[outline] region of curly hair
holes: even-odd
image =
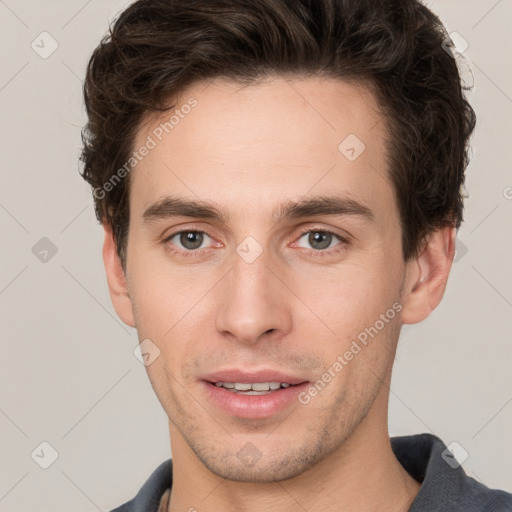
[[[84,97],[88,121],[82,132],[83,149],[80,158],[84,165],[82,177],[93,187],[96,217],[111,226],[120,258],[125,268],[129,217],[128,191],[131,174],[118,172],[129,159],[136,134],[146,112],[171,110],[170,100],[196,81],[222,77],[245,84],[253,83],[264,77],[280,75],[328,77],[360,82],[371,86],[384,113],[389,134],[386,148],[390,179],[395,191],[402,231],[402,242],[404,261],[416,256],[428,234],[439,227],[452,226],[459,228],[463,219],[463,196],[464,174],[468,161],[469,139],[475,125],[475,114],[465,97],[455,58],[447,48],[448,35],[439,18],[417,0],[138,0],[121,13],[93,53],[88,64],[84,86]],[[122,175],[115,186],[104,186]]]

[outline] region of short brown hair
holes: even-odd
[[[96,217],[111,226],[121,260],[125,266],[129,223],[128,174],[114,186],[103,187],[128,160],[138,128],[145,112],[170,110],[169,100],[197,81],[220,77],[248,84],[271,75],[321,76],[358,81],[371,85],[386,116],[390,135],[387,144],[389,173],[396,195],[402,229],[403,254],[405,261],[416,255],[426,236],[434,229],[448,225],[459,227],[462,221],[464,172],[468,162],[468,141],[475,124],[475,114],[465,98],[456,62],[446,46],[448,35],[438,18],[417,0],[138,0],[121,13],[92,55],[88,65],[84,87],[84,95],[88,121],[82,133],[83,147],[81,158],[84,164],[83,177],[94,188]]]

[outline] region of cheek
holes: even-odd
[[[325,365],[323,369],[315,371],[318,378],[322,378],[319,372],[324,372],[331,368],[336,375],[335,382],[331,389],[332,396],[339,394],[340,400],[345,392],[351,396],[346,399],[357,401],[356,397],[368,393],[372,393],[371,389],[377,389],[380,382],[376,375],[383,376],[393,357],[394,349],[399,333],[399,289],[397,269],[385,265],[383,259],[376,265],[377,260],[373,260],[373,265],[365,264],[362,257],[357,264],[351,264],[337,270],[331,269],[328,273],[323,269],[305,274],[297,282],[297,293],[321,321],[321,325],[316,317],[307,322],[299,317],[297,321],[301,323],[300,330],[305,339],[317,339],[316,349],[320,353]]]
[[[348,327],[365,327],[374,323],[399,297],[399,289],[398,278],[396,269],[389,269],[381,262],[375,262],[371,265],[361,261],[357,263],[348,263],[343,266],[335,267],[311,267],[306,271],[296,273],[292,287],[297,291],[297,295],[322,319],[331,325],[334,331],[338,333],[337,326],[341,333]]]
[[[145,329],[162,336],[191,311],[202,296],[211,288],[212,271],[198,270],[199,267],[189,268],[185,265],[180,266],[171,264],[163,258],[152,256],[151,251],[147,251],[145,255],[141,253],[134,254],[130,262],[130,294],[134,308],[138,330]]]
[[[216,281],[216,274],[211,271],[198,271],[176,266],[166,265],[141,258],[132,258],[131,269],[130,292],[139,340],[149,339],[157,346],[160,353],[159,359],[152,365],[145,368],[156,392],[159,385],[162,392],[168,387],[162,385],[168,381],[173,386],[173,378],[164,370],[166,369],[173,375],[181,374],[180,366],[182,362],[192,360],[200,349],[197,345],[197,340],[203,340],[212,334],[205,331],[213,325],[211,321],[214,310],[211,303],[214,295],[212,290]]]

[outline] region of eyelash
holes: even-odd
[[[339,240],[340,243],[333,247],[328,249],[309,249],[301,248],[308,256],[319,256],[321,257],[336,254],[347,247],[351,243],[348,239],[332,231],[322,229],[308,228],[299,233],[297,240],[299,240],[306,234],[315,232],[332,235]],[[169,242],[175,237],[183,233],[197,233],[204,234],[213,239],[213,237],[206,231],[190,229],[185,229],[172,233],[161,242],[169,248]],[[172,248],[170,251],[180,253],[186,257],[198,257],[202,255],[201,250],[199,249],[182,251],[178,249]]]
[[[322,257],[327,256],[331,256],[338,253],[346,248],[349,244],[348,238],[342,236],[332,231],[324,229],[314,229],[309,228],[302,231],[296,240],[300,240],[305,234],[312,233],[318,233],[327,234],[331,235],[339,241],[340,243],[330,248],[321,250],[317,249],[309,249],[301,248],[308,256],[318,256]]]

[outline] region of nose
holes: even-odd
[[[237,254],[233,255],[232,271],[228,273],[222,284],[222,288],[217,297],[219,301],[216,311],[216,329],[222,334],[244,344],[253,344],[272,333],[275,337],[280,337],[289,332],[292,327],[293,296],[285,284],[286,280],[283,268],[271,262],[265,250],[256,260],[249,263]]]

